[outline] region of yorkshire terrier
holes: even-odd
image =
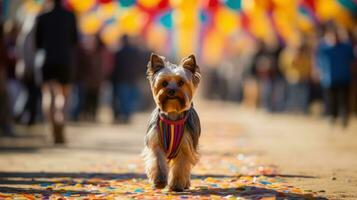
[[[154,100],[157,106],[152,113],[145,138],[145,147],[143,151],[145,162],[146,173],[154,188],[159,189],[165,188],[168,185],[170,191],[174,191],[179,192],[190,188],[190,177],[192,167],[197,163],[199,155],[198,152],[198,142],[201,130],[200,121],[197,113],[193,107],[192,100],[194,94],[200,81],[201,74],[194,55],[191,55],[183,59],[179,65],[173,64],[165,60],[165,58],[152,53],[147,69],[147,77],[149,80]]]

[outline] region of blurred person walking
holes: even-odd
[[[103,66],[103,60],[102,53],[105,47],[101,40],[99,36],[88,36],[84,42],[83,47],[84,45],[84,51],[82,51],[83,55],[79,56],[78,60],[81,60],[81,64],[82,72],[78,72],[82,74],[82,82],[84,95],[83,104],[82,115],[85,120],[96,121],[97,110],[99,105],[99,95],[102,84],[105,79],[105,70]]]
[[[357,58],[357,24],[356,24],[353,31],[350,32],[351,44],[352,42],[354,53],[355,58],[354,60],[352,70],[352,77],[351,100],[351,110],[356,116],[357,114]]]
[[[115,121],[126,123],[130,122],[131,116],[136,107],[139,94],[139,90],[137,86],[138,79],[140,71],[139,67],[140,66],[140,61],[139,50],[129,42],[129,37],[125,34],[121,39],[121,48],[117,51],[115,55],[114,68],[112,76],[113,90],[113,105],[114,115]]]
[[[99,107],[101,88],[105,92],[107,88],[106,81],[110,79],[111,74],[113,70],[113,53],[104,44],[99,35],[93,36],[84,36],[81,41],[81,45],[77,49],[76,64],[75,81],[71,96],[70,114],[73,121],[86,120],[95,121],[96,119],[97,111]],[[105,100],[110,99],[103,95]]]
[[[8,58],[4,42],[4,38],[3,25],[1,21],[0,24],[0,76],[0,135],[11,136],[13,136],[12,123],[12,114],[11,110],[7,85],[7,74]]]
[[[24,21],[20,32],[17,41],[17,56],[18,58],[16,66],[17,76],[22,83],[25,88],[22,92],[24,99],[23,98],[24,103],[23,107],[16,117],[20,122],[24,122],[29,125],[35,124],[36,118],[39,114],[41,99],[40,73],[38,69],[35,64],[36,51],[35,42],[35,33],[34,29],[35,17],[34,15],[29,15]]]
[[[288,85],[287,98],[286,107],[287,111],[292,112],[299,112],[308,113],[309,101],[309,95],[310,93],[309,88],[312,70],[312,53],[311,49],[306,42],[304,42],[297,47],[287,47],[283,52],[280,60],[283,74],[287,81]]]
[[[16,71],[17,56],[16,53],[16,41],[18,36],[19,30],[18,24],[11,20],[7,20],[4,24],[4,35],[3,37],[4,49],[6,56],[6,66],[5,64],[6,72],[6,84],[9,101],[10,117],[13,119],[21,110],[21,100],[20,95],[21,97],[22,86],[19,80],[17,80]]]
[[[353,48],[350,43],[341,39],[341,30],[331,24],[325,28],[323,37],[317,48],[316,55],[316,64],[319,71],[321,84],[324,89],[327,102],[325,102],[328,114],[331,115],[331,122],[334,124],[339,115],[342,115],[342,126],[348,127],[350,107],[349,109],[350,101],[349,103],[350,98],[351,70],[352,64],[354,60]]]
[[[38,50],[44,50],[45,60],[42,68],[43,82],[42,86],[43,100],[43,109],[52,126],[54,141],[56,144],[65,143],[64,133],[65,117],[65,111],[67,103],[67,99],[70,92],[71,77],[72,71],[71,67],[73,56],[72,51],[77,43],[78,39],[76,20],[74,14],[68,11],[63,8],[61,0],[53,0],[54,6],[52,10],[39,16],[36,23],[36,45]]]
[[[148,84],[147,83],[147,79],[145,75],[142,74],[146,74],[147,64],[147,63],[150,58],[151,52],[153,52],[148,46],[146,41],[145,41],[143,37],[137,36],[135,39],[135,46],[138,47],[138,60],[137,58],[138,64],[137,69],[138,69],[137,73],[138,77],[137,84],[138,90],[140,97],[140,101],[137,102],[137,107],[139,111],[150,109],[151,109],[154,102],[152,97],[150,85]]]
[[[280,112],[284,110],[285,104],[285,81],[282,76],[278,62],[282,48],[281,44],[276,44],[268,46],[264,41],[258,41],[258,49],[256,53],[253,58],[252,67],[251,66],[252,73],[257,79],[259,84],[260,102],[261,106],[265,109],[270,112]]]

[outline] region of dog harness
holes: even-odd
[[[159,115],[158,125],[159,133],[159,138],[161,142],[162,147],[166,153],[167,159],[172,159],[176,157],[179,151],[185,128],[186,121],[188,117],[188,113],[187,113],[184,118],[176,121],[172,121],[164,118],[163,116]]]

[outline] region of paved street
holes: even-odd
[[[68,145],[55,147],[51,146],[46,126],[40,125],[30,128],[18,127],[18,132],[23,136],[18,138],[0,138],[0,199],[12,198],[27,199],[48,198],[52,199],[63,198],[83,199],[87,198],[100,199],[140,199],[145,197],[149,199],[168,198],[237,199],[357,199],[357,120],[353,119],[349,128],[344,130],[338,127],[333,127],[317,116],[273,115],[258,111],[247,110],[232,104],[216,102],[199,102],[195,104],[200,115],[203,129],[200,144],[201,159],[193,171],[191,190],[180,193],[171,193],[166,190],[152,190],[144,174],[142,160],[140,156],[148,117],[148,113],[137,114],[131,125],[114,125],[108,122],[104,109],[100,124],[86,123],[70,124],[67,130]]]

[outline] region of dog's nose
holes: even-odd
[[[175,94],[175,90],[174,89],[170,89],[168,92],[169,97],[170,96],[173,96]]]

